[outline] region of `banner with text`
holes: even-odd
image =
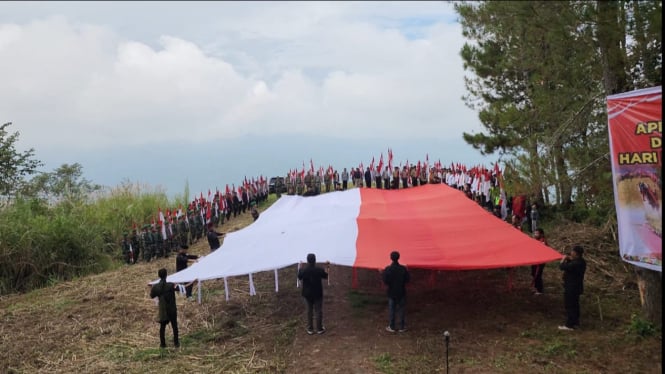
[[[610,147],[614,193],[617,216],[620,254],[623,260],[638,266],[662,272],[662,175],[661,171],[662,113],[662,91],[661,86],[608,96],[607,105]]]

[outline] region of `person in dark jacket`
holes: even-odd
[[[579,327],[580,308],[579,299],[583,291],[584,276],[586,268],[586,262],[583,257],[584,249],[580,246],[575,246],[569,255],[565,255],[562,259],[559,267],[563,271],[564,301],[567,318],[565,325],[557,327],[561,330],[572,330]]]
[[[384,269],[382,276],[384,284],[387,284],[387,292],[389,304],[389,324],[385,329],[393,334],[396,330],[395,319],[397,313],[400,323],[398,331],[402,332],[406,331],[405,321],[406,285],[410,280],[410,275],[406,267],[398,263],[400,256],[398,251],[393,251],[390,255],[392,263]]]
[[[212,224],[210,224],[209,226],[208,224],[207,240],[210,247],[211,252],[213,252],[219,248],[221,247],[219,237],[224,235],[224,233],[220,233],[215,231]]]
[[[180,250],[176,258],[176,272],[186,269],[190,260],[195,260],[199,258],[197,255],[191,255],[187,253],[188,247],[187,245],[181,245]],[[192,300],[192,289],[194,285],[190,284],[185,287],[187,300]]]
[[[364,174],[365,183],[365,187],[370,188],[371,188],[372,184],[372,172],[368,166]]]
[[[317,326],[316,333],[321,334],[325,332],[322,320],[323,316],[322,309],[323,294],[322,279],[328,279],[328,273],[322,268],[316,266],[316,258],[315,254],[311,253],[307,255],[307,265],[299,270],[298,275],[298,279],[302,281],[302,295],[307,304],[307,333],[311,335],[314,334],[313,315],[315,311]]]
[[[534,295],[539,295],[543,294],[544,290],[543,277],[543,273],[546,263],[540,263],[542,264],[531,265],[531,273],[533,280],[533,285],[535,289]],[[534,238],[539,241],[548,246],[545,236],[543,228],[536,228],[534,232]]]
[[[180,347],[179,343],[177,317],[177,311],[175,291],[176,285],[166,281],[167,276],[167,272],[165,268],[159,269],[158,274],[160,281],[151,287],[150,296],[152,298],[158,297],[158,318],[157,320],[160,324],[160,348],[166,348],[165,333],[166,326],[170,323],[173,331],[174,347]]]

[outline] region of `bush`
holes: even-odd
[[[650,322],[646,320],[635,314],[633,314],[631,318],[631,324],[630,322],[629,332],[633,333],[639,336],[644,338],[649,337],[656,335],[657,331],[654,325]]]
[[[0,294],[15,292],[23,292],[48,285],[59,280],[67,280],[88,274],[101,272],[112,268],[115,260],[120,258],[119,247],[123,232],[132,228],[132,224],[140,224],[151,222],[157,213],[157,208],[174,208],[163,192],[142,191],[131,186],[123,186],[94,201],[79,199],[63,200],[52,206],[48,205],[46,201],[32,198],[16,198],[0,211]]]

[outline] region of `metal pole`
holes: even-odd
[[[444,336],[446,347],[446,374],[448,374],[449,370],[449,347],[450,335],[448,331],[446,331],[444,332]]]

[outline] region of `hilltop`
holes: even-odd
[[[159,350],[155,302],[148,298],[147,282],[154,280],[160,266],[175,271],[175,257],[129,266],[125,265],[104,273],[57,284],[28,293],[5,296],[0,299],[2,346],[0,368],[1,372],[98,373],[118,372],[137,373],[165,373],[186,371],[204,373],[446,373],[444,331],[450,331],[449,368],[454,373],[576,372],[589,373],[662,372],[662,340],[660,331],[650,336],[649,326],[631,316],[639,313],[640,299],[631,267],[621,261],[605,230],[570,223],[550,230],[547,241],[556,249],[568,248],[574,242],[587,246],[588,273],[582,304],[582,330],[568,333],[556,330],[564,317],[560,272],[554,262],[545,268],[545,295],[535,296],[531,293],[529,268],[518,268],[510,290],[506,269],[459,272],[433,272],[413,269],[407,309],[408,332],[394,335],[385,332],[387,305],[377,271],[358,270],[360,288],[351,288],[351,268],[332,266],[330,284],[324,288],[324,318],[328,333],[309,337],[304,330],[304,307],[295,284],[296,266],[279,270],[279,292],[275,292],[273,272],[255,274],[257,295],[250,298],[247,277],[229,278],[230,300],[225,302],[223,281],[204,282],[201,305],[178,296],[179,320],[182,348]],[[227,233],[252,223],[248,213],[218,229]],[[195,254],[207,254],[207,243],[200,241],[189,250]]]

